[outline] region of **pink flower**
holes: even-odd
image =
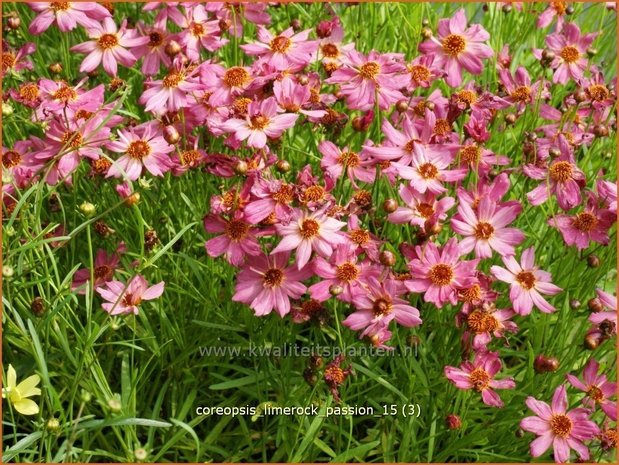
[[[283,252],[270,255],[262,255],[250,258],[237,276],[237,282],[232,300],[249,305],[254,311],[257,316],[263,316],[271,313],[274,308],[281,317],[290,312],[290,298],[298,299],[306,292],[306,286],[300,282],[310,277],[313,272],[308,268],[297,267],[293,265],[288,266],[290,252]]]
[[[235,266],[239,266],[244,262],[246,255],[256,256],[262,253],[260,246],[256,238],[255,233],[251,231],[251,225],[244,220],[240,214],[235,215],[233,219],[226,219],[211,213],[204,218],[204,227],[207,232],[212,233],[224,233],[205,242],[205,247],[209,256],[213,257],[217,257],[224,254],[227,261]]]
[[[307,40],[311,31],[310,29],[294,34],[293,29],[289,28],[275,36],[260,24],[257,31],[257,36],[259,41],[252,44],[240,45],[241,49],[249,55],[260,57],[261,62],[273,67],[276,71],[282,71],[290,68],[299,67],[301,68],[310,63],[314,57],[317,49],[317,42]]]
[[[559,141],[559,149],[562,154],[552,162],[546,171],[533,165],[525,165],[524,170],[525,174],[533,179],[544,180],[538,187],[527,194],[527,198],[532,205],[536,206],[545,202],[550,194],[555,194],[560,208],[564,210],[568,210],[580,204],[582,200],[580,189],[584,186],[585,180],[585,174],[575,165],[573,153],[565,139],[561,138]]]
[[[463,254],[470,253],[473,249],[477,258],[491,258],[493,250],[504,256],[513,256],[515,252],[514,247],[522,242],[525,237],[524,233],[518,229],[505,227],[519,215],[522,209],[519,204],[511,205],[500,205],[488,197],[483,197],[479,204],[476,213],[467,202],[460,202],[458,208],[458,215],[451,220],[452,229],[457,233],[466,236],[460,243],[460,249]]]
[[[518,264],[513,256],[502,257],[502,260],[507,269],[499,266],[492,266],[491,271],[496,278],[504,282],[511,284],[510,293],[510,299],[514,306],[514,310],[521,315],[529,315],[534,305],[543,312],[548,313],[554,312],[555,308],[546,301],[541,294],[552,295],[557,294],[563,290],[550,282],[552,278],[550,274],[537,268],[534,263],[535,257],[534,246],[523,251],[521,257],[521,264]]]
[[[149,287],[145,278],[140,275],[135,275],[128,284],[123,283],[119,281],[107,281],[104,286],[99,287],[95,290],[108,302],[102,304],[103,309],[112,315],[129,313],[138,314],[139,312],[138,306],[145,300],[152,300],[161,296],[164,290],[164,281]]]
[[[483,403],[487,405],[501,408],[504,404],[497,394],[493,389],[512,389],[516,386],[512,377],[510,377],[499,380],[494,379],[495,375],[501,370],[502,365],[497,352],[481,352],[476,354],[473,362],[467,361],[463,362],[459,368],[447,365],[444,369],[444,373],[450,382],[460,389],[467,390],[473,389],[481,394]]]
[[[571,449],[575,450],[583,461],[589,460],[589,451],[582,441],[592,439],[600,432],[598,426],[589,419],[590,410],[583,408],[576,408],[567,412],[568,403],[565,385],[561,385],[555,390],[551,406],[530,396],[526,400],[527,406],[537,415],[524,418],[520,421],[520,426],[523,430],[535,433],[539,437],[530,444],[530,452],[533,457],[538,457],[544,454],[552,445],[555,462],[560,463],[566,462],[569,458]]]
[[[504,337],[505,331],[514,333],[518,331],[518,327],[514,322],[509,321],[516,313],[511,309],[503,309],[499,310],[491,303],[483,303],[482,306],[463,308],[462,312],[457,315],[456,320],[459,327],[461,323],[466,323],[466,330],[463,335],[462,340],[466,343],[470,343],[472,338],[472,347],[475,352],[488,352],[487,345],[492,341],[492,337],[500,338]]]
[[[328,300],[331,296],[330,289],[333,285],[342,287],[342,291],[337,297],[342,301],[351,303],[357,295],[363,292],[361,289],[364,282],[371,276],[377,276],[378,272],[377,268],[369,266],[367,262],[361,264],[357,263],[356,246],[351,243],[345,243],[338,246],[333,254],[328,261],[321,257],[317,257],[313,263],[313,270],[315,274],[323,279],[323,280],[311,286],[308,290],[312,298],[322,302]]]
[[[578,82],[584,75],[584,71],[588,68],[587,50],[598,34],[594,33],[581,36],[579,27],[573,23],[567,23],[563,28],[561,33],[555,33],[547,36],[546,41],[549,50],[555,53],[555,57],[550,66],[554,69],[553,83],[565,84],[571,79]]]
[[[185,7],[185,16],[173,13],[172,18],[177,25],[184,29],[178,36],[178,43],[184,47],[187,58],[192,61],[197,62],[200,60],[200,54],[201,48],[213,52],[219,49],[223,46],[228,43],[228,40],[221,37],[221,31],[218,20],[209,20],[207,12],[203,4],[195,4]]]
[[[188,94],[201,88],[203,86],[193,78],[196,70],[189,72],[178,65],[174,65],[162,80],[149,82],[145,82],[145,86],[148,87],[140,97],[139,102],[144,105],[147,112],[151,111],[158,115],[162,115],[168,112],[175,112],[189,105]]]
[[[36,51],[36,45],[31,42],[24,44],[16,53],[10,46],[3,38],[2,43],[2,76],[4,76],[8,73],[17,73],[23,70],[33,70],[33,62],[27,57]]]
[[[342,149],[338,148],[335,144],[330,141],[323,141],[318,144],[318,149],[323,156],[321,162],[321,168],[327,172],[329,176],[335,179],[339,179],[344,172],[355,187],[356,186],[355,179],[365,182],[370,183],[374,181],[376,171],[374,169],[372,160],[365,156],[363,152],[359,154],[346,147]]]
[[[549,6],[539,15],[536,26],[539,28],[544,28],[551,24],[555,17],[557,18],[556,30],[559,31],[562,29],[564,22],[564,17],[566,13],[567,3],[566,1],[557,1],[553,2],[550,2]]]
[[[88,29],[89,38],[93,40],[76,45],[71,48],[71,51],[81,53],[89,53],[80,66],[80,72],[84,72],[88,73],[94,71],[103,61],[103,68],[110,76],[117,76],[117,64],[120,63],[126,67],[132,67],[137,60],[136,56],[126,48],[142,46],[149,42],[149,37],[138,37],[135,30],[126,30],[126,22],[118,29],[113,19],[108,17],[104,19],[102,25],[96,24]]]
[[[170,35],[166,29],[166,22],[158,17],[153,26],[140,24],[139,26],[143,35],[148,37],[148,42],[143,45],[134,48],[132,51],[136,58],[143,58],[142,67],[141,66],[142,73],[148,76],[152,76],[158,74],[162,64],[167,67],[171,66],[172,62],[170,58],[165,52],[166,47],[171,40]]]
[[[408,74],[410,80],[407,86],[408,91],[412,91],[419,87],[426,88],[430,87],[431,83],[438,78],[444,75],[443,69],[435,64],[435,55],[422,55],[415,58],[407,67]]]
[[[433,194],[427,190],[425,194],[419,193],[409,185],[400,185],[399,194],[406,206],[398,207],[396,211],[388,215],[388,221],[395,224],[408,224],[422,228],[426,227],[426,224],[433,224],[446,218],[448,210],[452,208],[455,202],[454,198],[450,197],[443,197],[439,199]]]
[[[316,250],[322,257],[329,257],[333,252],[333,246],[347,242],[347,237],[338,231],[347,224],[327,216],[321,211],[309,213],[295,208],[292,214],[290,221],[287,225],[276,224],[277,233],[283,238],[271,254],[296,249],[298,254],[296,258],[298,269],[302,269],[309,262],[312,250]]]
[[[65,110],[72,114],[80,110],[94,113],[103,105],[105,88],[102,84],[90,90],[84,90],[83,87],[86,83],[88,79],[84,78],[77,85],[71,86],[63,81],[55,81],[47,79],[40,79],[39,86],[41,97],[41,104],[37,111],[37,117],[44,119],[49,118],[49,113],[64,116]]]
[[[323,110],[310,110],[305,108],[311,105],[312,92],[309,86],[295,83],[292,78],[286,77],[281,80],[276,80],[273,84],[273,93],[280,107],[291,113],[300,113],[310,117],[318,119],[323,117],[327,112]]]
[[[217,64],[208,63],[201,68],[201,80],[205,85],[205,90],[212,93],[209,101],[214,105],[227,105],[232,103],[234,98],[242,94],[246,91],[254,81],[250,68],[239,66],[234,66],[227,69]]]
[[[325,82],[331,84],[340,84],[340,91],[346,98],[346,103],[349,108],[360,110],[372,110],[377,100],[380,110],[387,110],[399,100],[405,98],[399,89],[405,87],[410,78],[403,73],[406,69],[404,65],[396,60],[397,56],[393,54],[380,54],[374,50],[366,57],[354,49],[346,53],[347,58],[346,64],[333,72],[331,76]]]
[[[467,21],[464,10],[460,8],[451,19],[440,19],[438,25],[438,38],[433,37],[419,45],[419,51],[425,54],[435,54],[435,65],[445,70],[445,82],[452,87],[458,87],[462,82],[462,68],[475,75],[481,74],[483,70],[482,59],[493,57],[493,51],[489,46],[483,43],[489,39],[489,34],[481,25],[475,24],[467,28]]]
[[[589,321],[599,326],[593,329],[594,332],[598,332],[603,336],[607,337],[616,334],[617,326],[617,300],[616,296],[610,294],[600,289],[596,289],[597,295],[601,302],[608,311],[604,311],[593,313],[589,316]],[[603,329],[604,325],[607,328]]]
[[[504,98],[509,102],[516,105],[519,110],[523,110],[528,105],[533,103],[540,98],[550,97],[550,94],[546,88],[543,88],[540,94],[540,80],[533,85],[527,69],[519,65],[513,78],[508,68],[503,68],[499,70],[500,79],[508,95]]]
[[[28,2],[29,7],[33,10],[39,13],[33,20],[28,28],[31,34],[38,35],[45,31],[54,23],[56,23],[60,31],[65,32],[71,31],[78,25],[88,28],[96,27],[100,21],[111,16],[110,12],[103,6],[95,2]]]
[[[363,329],[361,337],[365,336],[370,333],[374,333],[381,328],[387,328],[392,320],[405,327],[412,327],[419,326],[422,322],[418,309],[408,304],[408,302],[399,296],[405,292],[400,283],[392,279],[388,279],[379,281],[376,277],[371,277],[364,291],[355,296],[354,305],[357,309],[344,320],[342,324],[357,332]]]
[[[114,274],[120,263],[120,257],[118,253],[107,254],[105,250],[99,248],[94,263],[94,268],[92,271],[92,275],[94,278],[93,288],[97,289],[113,279]],[[91,279],[91,268],[83,268],[76,271],[73,278],[71,289],[79,294],[86,294],[86,285]],[[124,251],[124,246],[120,246],[117,252]]]
[[[247,140],[247,146],[260,149],[266,146],[267,141],[267,137],[274,139],[279,138],[285,130],[293,126],[299,115],[290,113],[278,114],[278,107],[276,99],[272,96],[260,102],[256,100],[249,104],[246,119],[233,118],[223,123],[222,127],[225,131],[233,133],[236,139],[240,141]]]
[[[615,401],[611,401],[610,398],[616,395],[617,389],[617,384],[613,382],[608,381],[606,375],[598,375],[599,365],[595,359],[591,358],[584,368],[583,375],[583,381],[570,374],[566,375],[567,379],[571,385],[580,390],[587,393],[587,397],[583,398],[583,404],[588,407],[595,408],[598,404],[604,412],[611,420],[616,421],[617,417],[617,405]]]
[[[596,189],[600,199],[602,199],[607,207],[610,211],[616,214],[617,212],[617,183],[603,180],[599,179],[596,184]]]
[[[566,244],[570,246],[576,246],[579,251],[588,248],[590,241],[594,241],[603,245],[608,245],[610,239],[608,232],[617,218],[616,214],[606,209],[600,209],[598,206],[598,200],[596,196],[590,193],[586,208],[582,211],[573,215],[559,214],[548,220],[548,224],[559,229]]]
[[[434,242],[428,242],[422,246],[417,246],[415,250],[418,258],[412,260],[409,264],[412,276],[410,280],[405,281],[405,285],[411,292],[424,293],[424,301],[433,303],[439,308],[449,301],[454,306],[458,300],[458,289],[469,287],[476,282],[475,269],[479,260],[461,261],[458,242],[456,238],[451,238],[440,251]]]
[[[109,169],[106,177],[125,177],[133,181],[139,178],[144,168],[154,176],[161,176],[170,169],[171,163],[168,154],[173,151],[174,147],[166,142],[163,137],[154,132],[154,127],[148,123],[128,130],[122,130],[118,131],[119,140],[108,143],[107,148],[112,151],[123,154]]]

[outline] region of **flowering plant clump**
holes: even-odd
[[[6,461],[316,462],[321,461],[424,462],[609,460],[616,443],[616,170],[616,13],[614,3],[518,2],[400,4],[236,2],[40,2],[3,4],[2,77],[3,113],[2,152],[4,357],[16,366],[39,372],[17,385],[12,364],[4,384]],[[304,406],[323,412],[316,417],[266,415],[275,408]],[[114,435],[98,435],[100,425],[114,429]]]

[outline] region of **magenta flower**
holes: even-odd
[[[265,63],[278,71],[282,71],[287,69],[296,67],[301,68],[310,63],[315,56],[318,45],[316,41],[309,41],[308,38],[311,31],[310,29],[294,34],[293,29],[289,28],[275,36],[264,27],[259,24],[257,32],[257,36],[259,41],[252,44],[240,45],[241,49],[249,55],[260,57],[260,62]]]
[[[555,33],[547,36],[546,41],[549,50],[555,53],[555,57],[550,66],[554,69],[553,82],[560,84],[565,84],[571,79],[577,82],[583,78],[584,73],[588,66],[587,51],[591,44],[598,34],[594,33],[582,36],[579,27],[573,23],[566,23],[560,33]]]
[[[564,464],[569,458],[571,449],[575,450],[583,461],[589,460],[589,451],[582,441],[592,439],[600,432],[598,426],[589,419],[590,410],[583,408],[576,408],[567,412],[568,403],[565,385],[561,385],[555,390],[551,406],[530,396],[526,400],[527,405],[537,416],[527,417],[521,420],[520,426],[523,430],[535,433],[538,437],[530,444],[530,452],[533,457],[538,457],[544,454],[552,445],[555,462]]]
[[[602,199],[607,208],[612,212],[616,214],[617,212],[617,183],[603,180],[599,179],[596,184],[596,188],[599,198]]]
[[[401,185],[399,189],[399,195],[404,202],[405,206],[398,207],[396,211],[388,215],[388,221],[395,224],[408,224],[422,228],[426,227],[427,224],[434,224],[445,219],[447,215],[447,211],[452,208],[455,202],[454,198],[450,197],[443,197],[439,199],[429,191],[423,194],[418,193],[415,189],[408,185]]]
[[[540,270],[534,265],[535,255],[534,247],[530,247],[522,252],[520,265],[513,256],[502,257],[502,260],[507,269],[499,266],[492,266],[491,271],[496,278],[504,282],[511,284],[510,293],[510,300],[512,301],[515,311],[521,315],[528,315],[534,306],[546,313],[554,312],[555,308],[544,299],[541,294],[552,295],[558,294],[562,289],[551,283],[551,277],[550,273]]]
[[[99,249],[94,261],[94,270],[92,270],[92,275],[94,278],[93,288],[96,289],[102,286],[107,282],[113,280],[114,274],[120,263],[120,257],[118,253],[125,250],[123,245],[115,253],[107,254],[105,250]],[[83,268],[76,271],[73,278],[71,289],[79,294],[86,294],[86,289],[85,285],[89,282],[91,278],[91,268]]]
[[[221,30],[218,19],[209,20],[208,14],[203,4],[194,4],[189,6],[185,7],[185,15],[173,14],[172,18],[177,25],[184,30],[178,34],[178,42],[184,49],[188,59],[195,62],[199,62],[201,47],[213,53],[223,46],[228,43],[228,39],[221,38]]]
[[[132,313],[137,315],[139,311],[138,307],[142,301],[155,299],[159,297],[163,294],[165,283],[164,281],[149,287],[145,278],[140,275],[135,275],[128,284],[118,281],[107,281],[104,286],[99,287],[95,290],[108,302],[102,304],[103,309],[112,315],[116,315],[128,313]]]
[[[438,38],[433,37],[419,45],[419,51],[425,54],[435,54],[435,65],[445,70],[445,82],[452,87],[458,87],[462,82],[462,68],[474,75],[481,74],[483,67],[482,60],[493,56],[493,50],[484,43],[490,38],[489,34],[479,23],[467,28],[467,20],[463,9],[459,9],[451,19],[440,19],[438,25]]]
[[[463,310],[457,315],[456,320],[459,327],[461,323],[466,323],[466,330],[463,334],[462,340],[466,343],[471,343],[473,350],[477,352],[488,352],[487,346],[492,340],[493,336],[496,338],[503,338],[505,332],[517,333],[518,329],[518,325],[510,320],[516,313],[511,309],[503,309],[497,310],[493,303],[484,303],[480,306],[472,307],[470,304],[467,308],[463,306]]]
[[[133,48],[132,52],[136,58],[143,58],[142,67],[141,66],[142,73],[148,76],[152,76],[158,74],[162,64],[167,67],[171,67],[172,60],[165,52],[166,47],[171,39],[171,35],[166,29],[166,21],[158,17],[153,26],[147,26],[140,23],[142,35],[148,37],[148,41],[146,44]]]
[[[586,209],[573,215],[559,214],[548,220],[548,224],[556,228],[560,231],[565,243],[570,246],[576,246],[578,250],[588,249],[590,240],[607,246],[610,240],[608,231],[617,219],[616,214],[606,209],[600,209],[598,206],[598,198],[594,195],[590,193]]]
[[[295,83],[293,79],[288,77],[274,82],[273,87],[273,93],[280,107],[291,113],[300,113],[312,118],[319,119],[323,117],[327,112],[323,110],[313,110],[307,109],[312,103],[312,94],[309,86]]]
[[[95,2],[28,2],[29,7],[39,14],[34,18],[29,27],[30,34],[38,35],[45,31],[55,22],[61,32],[66,32],[73,30],[78,24],[86,28],[92,28],[97,26],[99,21],[111,16],[110,12],[103,6]]]
[[[254,81],[250,68],[239,66],[234,66],[227,69],[217,64],[209,63],[201,67],[201,80],[205,85],[205,90],[212,93],[210,100],[211,104],[216,105],[227,105],[232,103],[234,98],[244,93]]]
[[[260,102],[256,100],[249,104],[246,119],[233,118],[223,123],[222,128],[226,131],[234,134],[235,138],[240,141],[247,140],[247,146],[260,149],[266,146],[267,138],[276,139],[280,137],[285,130],[293,126],[299,115],[290,113],[278,114],[278,107],[276,99],[272,96]]]
[[[297,253],[297,263],[298,269],[302,269],[308,262],[311,256],[312,250],[316,250],[322,257],[329,257],[333,252],[333,246],[346,243],[348,239],[339,230],[347,224],[327,216],[321,211],[309,213],[298,209],[294,209],[289,223],[285,225],[277,224],[276,229],[282,240],[271,253],[281,252],[296,249]]]
[[[336,247],[335,251],[328,261],[321,257],[317,257],[313,263],[313,270],[315,274],[324,279],[319,282],[310,286],[308,290],[312,298],[322,302],[328,300],[331,296],[330,289],[333,285],[342,287],[342,292],[337,296],[340,300],[351,303],[358,294],[362,293],[362,286],[370,276],[378,276],[378,270],[367,263],[358,263],[358,257],[356,253],[356,246],[351,243],[345,243]]]
[[[458,242],[456,238],[451,238],[440,251],[434,242],[428,242],[422,246],[417,246],[415,250],[418,258],[412,260],[409,264],[412,276],[410,280],[405,281],[405,285],[411,292],[424,293],[424,301],[433,303],[439,308],[449,301],[453,306],[458,302],[458,289],[469,287],[476,282],[475,270],[479,260],[461,261]]]
[[[400,284],[392,279],[388,279],[379,281],[376,276],[369,279],[364,292],[359,293],[354,299],[354,305],[356,310],[343,321],[344,325],[355,331],[365,330],[359,335],[363,337],[369,334],[376,333],[378,329],[388,327],[391,321],[395,320],[399,324],[406,327],[415,327],[422,323],[418,309],[412,306],[404,299],[399,296],[405,291]]]
[[[209,256],[216,257],[224,254],[227,261],[234,266],[239,266],[244,262],[246,255],[255,256],[260,255],[262,251],[254,233],[251,229],[251,225],[245,221],[239,213],[229,220],[217,215],[211,214],[204,217],[204,227],[207,232],[212,233],[224,233],[209,240],[204,245]]]
[[[88,54],[80,66],[80,72],[84,72],[88,73],[94,71],[103,61],[103,68],[110,76],[117,76],[118,62],[126,67],[132,67],[137,60],[136,56],[127,48],[142,46],[149,42],[149,37],[138,37],[136,31],[126,29],[126,22],[124,22],[119,31],[113,19],[108,17],[104,19],[102,25],[96,24],[88,29],[88,35],[91,40],[72,47],[70,51]]]
[[[356,186],[355,179],[369,183],[374,182],[376,171],[371,160],[363,152],[357,153],[351,150],[347,146],[341,149],[330,141],[323,141],[318,144],[318,149],[323,156],[321,160],[321,168],[326,171],[331,178],[338,179],[345,173],[355,187]]]
[[[583,381],[570,374],[566,375],[567,379],[571,385],[588,394],[583,400],[583,404],[587,407],[595,408],[598,404],[604,412],[611,420],[616,421],[617,417],[617,406],[616,401],[611,401],[610,398],[616,395],[617,389],[617,384],[613,382],[608,381],[606,375],[598,375],[599,365],[595,359],[591,358],[584,368],[583,375]]]
[[[232,300],[244,303],[250,306],[258,317],[270,314],[274,308],[282,318],[291,310],[290,299],[298,299],[306,292],[306,287],[301,281],[310,277],[312,273],[309,268],[298,268],[293,265],[288,266],[290,252],[283,252],[270,255],[262,255],[249,258],[237,277],[237,282]]]
[[[541,82],[539,81],[533,84],[526,68],[519,66],[516,71],[514,78],[508,69],[503,68],[499,70],[500,79],[508,95],[504,99],[511,103],[517,105],[518,110],[522,111],[527,105],[532,104],[540,98],[550,97],[550,94],[546,88],[542,88],[540,93],[540,88]]]
[[[360,110],[371,110],[377,100],[380,110],[387,110],[399,100],[405,98],[399,90],[408,84],[409,78],[405,73],[406,67],[396,60],[396,54],[380,54],[374,50],[366,57],[354,49],[346,53],[347,59],[345,65],[334,71],[331,76],[325,82],[331,84],[340,84],[340,91],[346,98],[346,103],[349,108]]]
[[[480,352],[475,355],[473,362],[467,361],[463,362],[459,368],[447,365],[444,369],[444,373],[448,380],[458,388],[464,390],[474,390],[480,393],[484,404],[495,407],[501,408],[504,404],[497,394],[493,389],[512,389],[516,386],[512,377],[510,377],[499,380],[494,379],[495,375],[501,370],[502,365],[498,352]]]
[[[505,205],[498,204],[488,197],[483,197],[479,203],[476,213],[468,203],[460,201],[458,208],[458,215],[451,219],[452,229],[457,233],[466,236],[460,243],[460,249],[463,254],[470,253],[473,249],[477,258],[491,258],[493,250],[504,256],[511,256],[515,255],[514,247],[522,242],[525,237],[524,233],[518,229],[505,227],[519,215],[522,209],[519,204]]]
[[[17,73],[24,70],[32,70],[34,66],[32,62],[28,57],[34,53],[36,49],[36,45],[34,43],[30,42],[25,43],[17,52],[11,48],[7,42],[3,39],[2,42],[2,76],[4,76],[8,73]]]
[[[557,18],[556,30],[559,31],[563,28],[564,20],[566,13],[567,6],[568,6],[566,1],[552,1],[548,6],[539,16],[536,24],[537,28],[544,28],[551,24],[555,17]]]
[[[153,125],[147,123],[129,130],[122,130],[118,132],[119,139],[107,144],[107,148],[112,151],[123,154],[120,158],[113,163],[108,172],[106,177],[125,177],[133,181],[139,178],[144,168],[154,176],[161,176],[170,169],[171,165],[170,159],[168,154],[173,151],[174,147],[166,142],[164,138],[154,131]]]
[[[173,65],[166,76],[162,80],[149,82],[144,82],[148,89],[139,97],[139,102],[145,106],[145,111],[151,111],[158,115],[162,115],[167,112],[175,112],[189,105],[188,94],[201,88],[201,84],[192,78],[196,71],[189,72],[180,66]]]

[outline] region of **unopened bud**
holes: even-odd
[[[163,130],[163,135],[164,139],[167,143],[171,145],[175,145],[180,139],[180,135],[177,129],[172,125],[167,125]]]
[[[7,20],[7,27],[12,30],[16,30],[20,27],[21,23],[21,21],[19,15],[18,17],[16,12],[12,12],[10,17]]]
[[[243,160],[239,160],[241,161],[238,161],[235,167],[235,171],[239,174],[243,175],[247,173],[248,169],[248,163]]]
[[[446,417],[446,424],[448,429],[452,430],[456,430],[461,428],[462,424],[461,420],[459,416],[454,414],[451,414]]]
[[[179,43],[173,40],[171,40],[165,47],[164,52],[170,57],[174,57],[180,53],[182,49]]]
[[[289,162],[285,160],[279,160],[277,161],[276,166],[275,164],[277,170],[282,173],[285,173],[289,171],[291,167]]]
[[[398,112],[403,113],[407,111],[409,107],[408,102],[405,100],[399,100],[396,104],[396,108]]]
[[[392,267],[396,262],[396,258],[394,254],[390,251],[386,250],[382,252],[381,251],[379,258],[381,264],[387,267]]]
[[[336,296],[341,294],[343,292],[343,288],[341,286],[337,285],[334,284],[329,287],[329,291],[332,296]]]
[[[386,199],[383,203],[383,210],[388,213],[392,213],[396,211],[398,207],[398,203],[395,199],[389,198],[390,199]]]
[[[552,372],[556,371],[559,367],[559,362],[557,358],[553,357],[548,357],[544,355],[538,355],[534,361],[534,368],[537,373],[545,373]]]
[[[590,311],[594,313],[597,313],[603,311],[603,306],[601,301],[599,298],[595,297],[595,298],[590,299],[587,304]]]
[[[96,212],[96,206],[89,202],[83,202],[79,207],[80,212],[81,212],[84,216],[89,217],[93,216]]]
[[[588,266],[592,268],[596,268],[600,266],[600,259],[597,255],[593,254],[592,254],[587,257],[587,262]]]

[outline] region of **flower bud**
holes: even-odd
[[[165,47],[164,52],[170,57],[174,57],[180,53],[182,49],[179,43],[173,40],[171,40]]]
[[[587,95],[585,91],[581,89],[574,93],[574,100],[575,98],[576,102],[581,103],[587,100]]]
[[[308,384],[309,385],[313,387],[316,383],[318,381],[318,377],[313,369],[308,367],[303,372],[303,376],[305,380]]]
[[[329,287],[329,291],[332,296],[336,296],[341,294],[343,292],[343,288],[341,286],[337,285],[334,284]]]
[[[454,414],[449,414],[446,418],[446,424],[448,429],[451,430],[456,430],[461,428],[462,424],[461,420],[459,416]]]
[[[113,398],[108,399],[107,404],[110,410],[114,413],[120,413],[122,410],[122,405],[120,400],[116,397],[111,397]]]
[[[609,135],[609,131],[607,126],[603,124],[596,124],[593,128],[592,133],[597,137],[605,137]]]
[[[16,12],[12,12],[8,18],[7,21],[7,25],[8,29],[12,30],[16,30],[20,28],[21,22],[20,17],[18,16]]]
[[[92,397],[91,393],[85,390],[81,390],[80,397],[81,404],[82,403],[86,404],[89,403],[91,401]]]
[[[141,448],[136,448],[134,451],[134,456],[137,461],[143,461],[147,459],[148,453],[146,450],[146,449],[139,447]]]
[[[3,265],[2,270],[2,274],[4,278],[10,278],[14,276],[14,269],[10,266],[6,265]]]
[[[128,196],[125,200],[125,203],[129,206],[136,205],[140,200],[140,196],[139,192],[134,192]]]
[[[571,308],[575,310],[581,307],[581,303],[579,300],[575,299],[571,299],[569,303],[570,307]]]
[[[542,52],[542,60],[545,61],[549,62],[553,60],[556,56],[554,52],[548,49],[544,49]]]
[[[60,430],[60,423],[58,419],[53,417],[47,421],[45,425],[45,429],[51,433],[58,433]]]
[[[590,299],[587,304],[590,311],[594,313],[597,313],[603,311],[603,307],[602,303],[599,298],[595,297],[595,298]]]
[[[591,334],[586,335],[584,339],[584,347],[589,350],[593,350],[597,348],[599,345],[601,341],[601,339],[600,335],[595,333],[591,333]]]
[[[300,75],[297,80],[300,85],[307,85],[309,82],[309,78],[305,75]]]
[[[573,6],[571,5],[570,5],[566,7],[565,12],[568,15],[572,15],[574,12],[575,11]]]
[[[505,13],[510,13],[512,10],[512,6],[508,3],[504,4],[503,3],[502,10]]]
[[[33,300],[30,307],[32,312],[35,316],[40,317],[44,314],[46,309],[44,300],[40,297],[37,297],[33,299]]]
[[[316,33],[319,38],[325,38],[330,36],[333,30],[333,25],[334,25],[332,21],[328,21],[324,20],[317,25],[316,29]]]
[[[549,149],[549,153],[550,157],[555,158],[559,157],[561,154],[560,150],[558,148],[554,148]]]
[[[167,143],[171,145],[175,145],[180,139],[180,135],[177,129],[172,125],[167,125],[163,130],[163,135],[164,139]]]
[[[302,25],[301,26],[301,22],[299,19],[295,18],[290,23],[290,27],[292,27],[295,32],[300,30]]]
[[[390,251],[386,250],[380,253],[379,259],[381,264],[387,267],[391,267],[395,264],[396,260],[396,259],[395,255]]]
[[[275,164],[277,170],[282,173],[285,173],[289,171],[291,167],[289,162],[285,160],[279,160],[277,161],[276,166]]]
[[[548,357],[544,355],[538,355],[534,361],[534,368],[536,373],[542,373],[555,372],[559,367],[559,360],[555,357]]]
[[[425,27],[429,26],[430,23],[428,19],[426,18],[425,17],[422,21],[422,26]]]
[[[601,262],[599,257],[597,256],[598,255],[592,254],[587,257],[587,262],[588,266],[592,268],[595,268],[599,267]]]
[[[96,212],[96,206],[89,202],[83,202],[79,207],[80,212],[85,216],[88,217],[92,217]]]
[[[432,31],[431,29],[427,27],[423,27],[421,33],[422,37],[425,39],[430,39],[432,36]]]
[[[9,116],[13,114],[13,108],[10,104],[3,102],[2,105],[2,115],[5,116]]]
[[[246,174],[249,168],[247,163],[243,160],[239,160],[236,165],[235,168],[236,173],[242,175]]]
[[[392,213],[396,211],[398,207],[398,203],[395,199],[389,198],[383,202],[383,210],[388,213]]]
[[[505,115],[504,119],[507,124],[512,125],[516,122],[517,118],[515,114],[511,113],[510,113],[506,115]]]
[[[407,111],[409,107],[408,103],[406,100],[402,99],[403,100],[399,100],[396,104],[396,108],[398,112],[403,113]]]

